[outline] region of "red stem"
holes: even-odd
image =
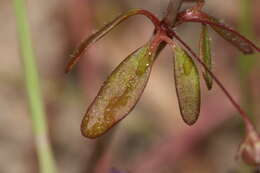
[[[175,32],[171,31],[169,34],[173,37],[174,37],[188,50],[199,63],[212,77],[225,94],[228,98],[232,104],[237,110],[240,114],[242,118],[244,121],[246,128],[247,133],[253,131],[255,131],[255,129],[249,117],[246,113],[235,100],[229,93],[222,83],[220,81],[211,71],[197,55]],[[162,39],[173,46],[176,46],[174,42],[170,39],[167,37],[162,37]]]
[[[151,12],[146,10],[140,9],[136,15],[141,14],[145,16],[151,20],[151,21],[154,25],[156,30],[158,30],[160,26],[160,21],[155,15],[154,16],[152,12],[151,14]]]

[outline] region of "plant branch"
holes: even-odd
[[[37,69],[33,50],[30,35],[29,26],[26,14],[26,8],[24,0],[13,0],[13,4],[15,11],[16,18],[17,24],[17,29],[20,43],[20,47],[21,53],[23,59],[24,73],[27,91],[30,110],[31,110],[31,117],[33,128],[34,136],[35,134],[36,148],[38,157],[40,173],[56,173],[56,168],[54,159],[49,140],[48,139],[48,131],[45,114],[43,106],[41,93],[40,90],[39,78]]]

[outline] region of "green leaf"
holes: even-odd
[[[211,50],[210,39],[208,31],[208,26],[203,24],[202,26],[202,30],[200,40],[200,56],[205,64],[208,68],[210,71],[212,68],[212,59]],[[211,75],[206,71],[203,74],[203,76],[205,80],[207,87],[210,90],[212,88],[213,82]]]
[[[175,85],[179,103],[180,110],[183,120],[189,125],[191,125],[195,123],[198,118],[200,110],[200,85],[198,69],[197,68],[191,57],[189,56],[187,52],[177,45],[173,48],[175,53],[174,60]]]
[[[136,104],[140,97],[147,83],[155,57],[150,48],[150,43],[149,43],[138,49],[124,60],[112,73],[107,79],[104,83],[95,99],[88,109],[83,119],[81,127],[82,134],[87,137],[92,138],[98,137],[104,133],[127,115],[133,108]]]

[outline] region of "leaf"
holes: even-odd
[[[127,115],[133,108],[136,104],[140,97],[147,83],[148,79],[150,75],[152,65],[154,61],[154,53],[152,53],[150,47],[151,43],[149,43],[138,49],[124,60],[112,73],[107,79],[104,83],[95,99],[88,109],[83,119],[81,127],[82,134],[87,137],[92,138],[98,137],[104,133]]]
[[[226,40],[232,44],[245,54],[251,54],[255,52],[260,52],[260,48],[258,47],[252,42],[240,34],[240,33],[229,27],[224,24],[217,19],[204,13],[204,12],[193,9],[189,9],[179,13],[177,19],[177,23],[178,25],[184,22],[197,22],[207,24],[211,26],[216,32]]]
[[[205,64],[208,68],[210,71],[212,68],[212,59],[211,50],[210,39],[208,31],[208,26],[203,24],[202,26],[202,30],[200,38],[200,56]],[[203,74],[203,76],[205,80],[207,87],[210,90],[212,88],[213,82],[211,75],[206,71]]]
[[[238,31],[235,31],[226,25],[222,23],[217,19],[213,17],[209,16],[210,21],[218,25],[211,25],[212,29],[216,32],[226,40],[236,47],[245,54],[251,54],[255,52],[254,50],[255,48],[251,45],[250,40],[248,43],[248,40],[237,32]]]
[[[99,30],[84,40],[83,41],[74,51],[71,56],[71,59],[68,64],[66,68],[66,72],[67,74],[78,61],[81,55],[93,44],[99,40],[105,35],[122,22],[128,18],[132,16],[140,14],[141,15],[143,15],[149,18],[154,24],[157,22],[159,22],[155,16],[154,16],[149,12],[145,10],[139,9],[133,9],[119,16]]]
[[[195,64],[187,52],[177,45],[173,47],[175,54],[174,65],[175,85],[179,103],[180,110],[183,120],[189,125],[191,125],[195,123],[198,118],[200,110],[200,86],[199,75],[198,70]]]

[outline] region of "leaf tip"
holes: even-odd
[[[206,85],[209,91],[210,90],[213,88],[213,82],[212,77],[208,76],[211,75],[207,73],[203,73],[203,77],[205,81]]]
[[[190,126],[194,125],[197,121],[199,116],[199,113],[196,113],[196,115],[191,115],[193,116],[189,118],[189,116],[185,115],[182,113],[182,118],[185,123]]]

